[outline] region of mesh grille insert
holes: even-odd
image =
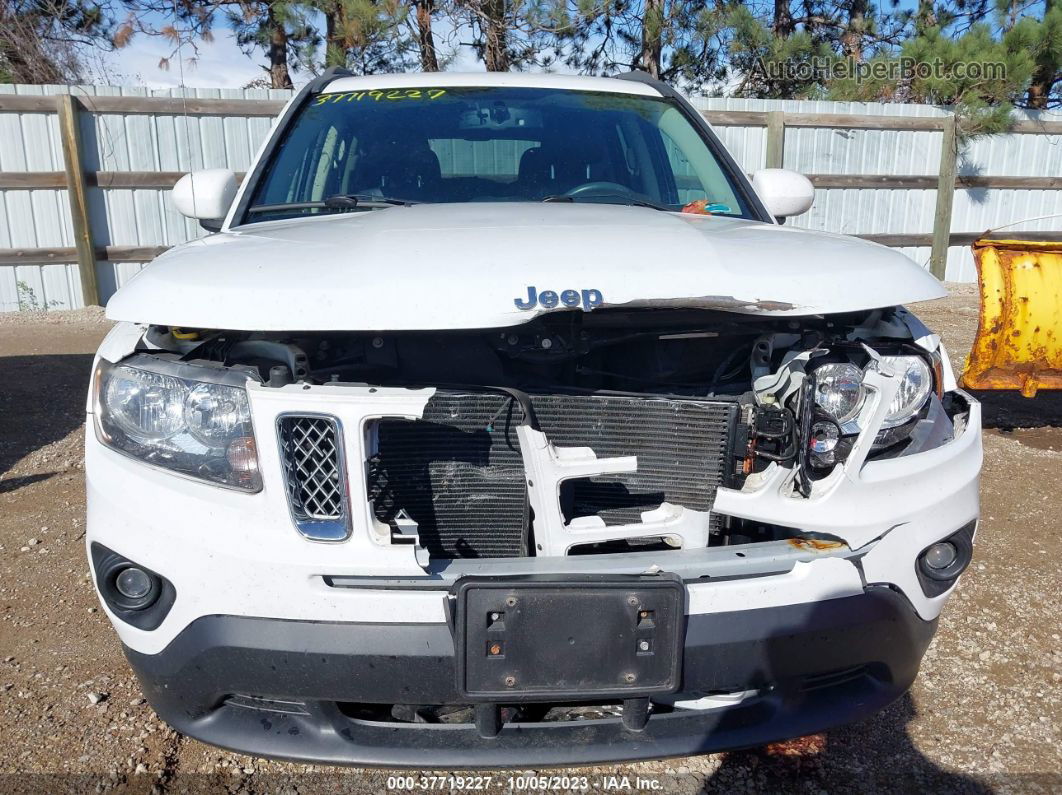
[[[290,502],[296,517],[317,520],[338,520],[343,514],[343,474],[341,470],[337,424],[330,418],[303,416],[284,416],[279,423],[282,458]]]

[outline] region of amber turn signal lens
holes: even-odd
[[[227,448],[226,457],[233,473],[241,485],[248,486],[256,483],[258,479],[258,466],[256,445],[253,437],[240,437],[231,441]]]

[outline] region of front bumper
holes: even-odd
[[[92,432],[87,434],[88,546],[100,544],[173,582],[176,598],[160,624],[150,630],[134,626],[106,608],[150,700],[163,720],[190,736],[248,753],[329,763],[422,767],[567,765],[721,751],[816,732],[872,714],[910,687],[950,589],[934,596],[922,591],[915,565],[920,551],[977,520],[981,450],[978,406],[972,402],[966,430],[950,442],[927,452],[848,468],[806,500],[789,495],[780,469],[749,491],[719,490],[714,509],[731,516],[793,527],[811,536],[838,539],[822,548],[803,540],[653,553],[440,562],[428,571],[417,562],[409,545],[379,544],[368,531],[368,511],[348,540],[332,544],[311,542],[293,529],[274,445],[261,446],[264,489],[255,495],[231,492],[148,467],[103,447]],[[643,731],[629,731],[620,718],[541,723],[509,721],[495,738],[483,738],[472,723],[412,724],[353,717],[352,705],[459,705],[446,595],[463,575],[526,576],[590,573],[633,574],[659,570],[679,576],[686,584],[686,627],[681,698],[698,708],[657,708]],[[337,413],[370,410],[319,387],[299,399]],[[349,460],[366,459],[354,433]],[[266,439],[269,422],[255,432]],[[361,491],[351,504],[367,504]]]
[[[717,752],[817,732],[871,715],[905,692],[913,681],[937,622],[921,620],[904,597],[889,588],[868,587],[863,594],[819,602],[688,616],[683,663],[683,699],[718,693],[746,693],[731,705],[694,709],[656,707],[643,731],[626,730],[620,718],[505,724],[496,738],[482,738],[472,723],[408,723],[351,717],[353,704],[444,705],[461,703],[455,684],[453,639],[446,624],[354,624],[211,616],[193,621],[163,652],[147,656],[126,647],[126,654],[158,715],[184,734],[243,753],[321,763],[425,768],[572,765]]]
[[[835,483],[830,492],[804,500],[788,497],[772,481],[751,492],[719,490],[715,508],[729,515],[784,525],[846,542],[849,548],[830,552],[782,543],[784,556],[764,544],[658,553],[468,561],[428,573],[415,561],[410,545],[379,545],[361,530],[338,544],[313,543],[293,528],[281,484],[273,482],[281,468],[270,445],[263,446],[265,488],[257,494],[236,493],[151,468],[104,447],[91,431],[85,436],[88,507],[86,546],[98,543],[171,580],[177,600],[158,627],[147,632],[108,612],[123,644],[144,654],[162,653],[190,624],[205,616],[226,615],[306,621],[326,620],[346,623],[445,624],[445,597],[431,588],[393,590],[394,583],[419,582],[446,588],[457,575],[532,575],[588,572],[635,573],[656,569],[678,573],[688,584],[690,615],[817,602],[861,593],[866,585],[885,585],[901,592],[925,621],[937,617],[951,591],[930,597],[922,591],[915,568],[918,552],[977,519],[981,447],[978,404],[972,404],[968,427],[956,440],[933,450],[908,457],[872,462]],[[356,587],[332,587],[344,578],[355,580]]]

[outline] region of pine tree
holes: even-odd
[[[1062,5],[1056,0],[1045,0],[1043,18],[1023,17],[1005,34],[1004,39],[1009,51],[1023,51],[1031,54],[1034,62],[1034,67],[1025,96],[1018,103],[1032,109],[1040,110],[1062,106]]]
[[[733,95],[760,98],[797,98],[813,96],[821,91],[822,79],[809,68],[813,59],[829,59],[833,53],[827,43],[816,40],[810,32],[801,29],[786,34],[791,17],[783,17],[780,24],[776,15],[774,25],[769,26],[762,20],[755,17],[746,6],[738,6],[731,11],[727,25],[731,33],[728,62],[731,78]]]
[[[406,23],[410,8],[395,0],[316,0],[315,6],[325,17],[324,66],[342,66],[358,74],[404,71],[415,66],[412,56],[415,46]]]
[[[717,4],[690,0],[579,0],[566,4],[561,0],[561,11],[555,14],[557,25],[555,48],[557,58],[567,66],[587,74],[612,74],[633,69],[640,69],[659,79],[692,90],[720,77],[722,46],[718,36],[726,13],[724,0]]]
[[[78,48],[94,44],[110,47],[113,24],[104,7],[89,0],[0,0],[0,82],[39,83],[60,83],[79,82],[83,77]]]
[[[226,14],[239,46],[250,55],[258,51],[265,52],[267,64],[264,68],[268,75],[270,88],[294,88],[290,73],[295,69],[308,67],[312,52],[320,42],[320,38],[309,19],[307,7],[298,3],[269,0],[265,2],[239,2],[236,8],[228,8]]]
[[[440,70],[440,61],[439,52],[433,29],[433,21],[436,11],[436,5],[435,0],[412,0],[412,23],[417,43],[420,71],[425,72],[435,72]]]
[[[468,30],[471,34],[470,45],[488,71],[499,72],[529,68],[533,66],[549,67],[554,59],[551,50],[564,34],[556,15],[559,9],[552,0],[453,0],[451,21],[454,26]]]
[[[856,80],[852,78],[834,81],[828,86],[827,96],[832,99],[921,103],[947,106],[953,109],[960,121],[960,137],[967,138],[1006,130],[1010,123],[1014,99],[1022,95],[1035,69],[1033,58],[1027,49],[1016,47],[1017,38],[995,38],[987,25],[977,24],[957,38],[949,38],[936,27],[929,28],[903,44],[897,57],[881,56],[875,63],[894,67],[887,77]],[[905,61],[914,66],[906,70],[901,68]]]

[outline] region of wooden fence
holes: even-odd
[[[77,121],[80,114],[132,114],[208,116],[275,117],[284,104],[275,100],[184,98],[167,97],[0,94],[0,113],[58,113],[64,171],[0,172],[0,190],[67,189],[70,207],[74,247],[0,249],[0,266],[64,263],[78,263],[84,304],[100,304],[96,261],[144,262],[163,252],[167,247],[123,246],[97,246],[88,210],[87,194],[88,188],[170,188],[183,175],[176,171],[87,171]],[[857,236],[892,247],[931,246],[930,271],[939,278],[944,277],[948,245],[968,245],[982,233],[976,230],[959,233],[951,232],[953,198],[955,189],[980,188],[1062,190],[1062,176],[1023,177],[1003,176],[957,176],[956,125],[955,116],[923,117],[765,111],[704,111],[705,116],[714,126],[765,127],[767,131],[766,166],[782,167],[786,128],[828,128],[872,130],[937,131],[942,133],[938,175],[889,175],[807,174],[816,188],[915,189],[936,189],[936,208],[932,231],[897,234],[864,233]],[[1020,121],[1011,133],[1062,135],[1062,122]]]

